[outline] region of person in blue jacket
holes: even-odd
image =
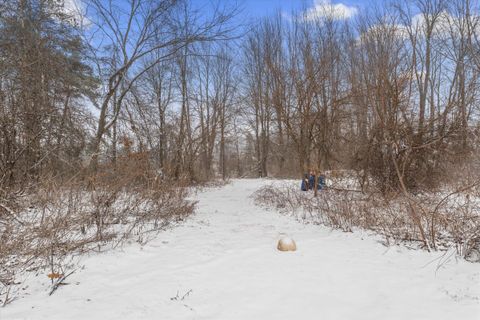
[[[325,175],[320,173],[319,175],[317,188],[318,190],[322,190],[325,186]]]
[[[315,185],[316,174],[315,170],[311,170],[310,172],[309,179],[309,189],[312,190],[313,190],[313,189]]]
[[[305,174],[303,180],[302,178],[301,189],[303,191],[308,191],[310,189],[309,184],[309,178],[307,174]]]
[[[309,178],[309,189],[312,190],[313,190],[314,187],[316,182],[317,182],[317,190],[322,190],[325,186],[325,175],[321,173],[318,174],[318,180],[316,181],[317,174],[315,170],[311,170],[310,173],[308,180]]]

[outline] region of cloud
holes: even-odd
[[[435,24],[433,30],[433,36],[437,36],[446,34],[449,30],[450,25],[455,22],[456,18],[452,17],[447,11],[443,11],[437,16]],[[419,13],[412,17],[411,24],[411,28],[422,34],[426,30],[427,24],[426,18],[423,14]]]
[[[86,16],[86,14],[84,6],[81,0],[64,0],[63,5],[63,12],[68,15],[70,16],[70,22],[72,25],[81,26],[88,26],[92,23],[91,22]]]
[[[409,39],[412,35],[418,43],[422,43],[426,36],[427,20],[433,18],[420,13],[413,16],[407,24],[400,24],[397,20],[385,17],[380,21],[359,34],[357,40],[359,44],[366,37],[371,36],[380,38],[385,36],[390,37],[394,37],[400,41]],[[447,41],[456,41],[461,35],[462,30],[460,28],[464,27],[467,22],[472,26],[472,32],[480,37],[480,23],[480,16],[476,15],[470,15],[467,17],[459,17],[452,14],[447,11],[441,11],[438,15],[431,31],[432,39],[441,41],[440,50],[444,48],[443,44]]]
[[[358,9],[355,7],[346,5],[342,3],[332,3],[331,0],[315,0],[313,7],[306,10],[303,14],[303,20],[314,20],[320,18],[328,18],[336,20],[343,20],[348,19],[354,16],[358,13]]]
[[[439,38],[455,36],[460,36],[461,31],[460,29],[468,22],[473,28],[473,33],[480,35],[480,26],[477,22],[480,18],[478,15],[472,14],[468,16],[459,17],[454,15],[447,11],[442,11],[437,16],[432,32],[432,36],[435,38]],[[432,19],[432,16],[427,17],[423,14],[419,13],[412,17],[411,23],[410,27],[413,33],[420,37],[424,37],[427,27],[427,18]]]

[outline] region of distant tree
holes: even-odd
[[[61,3],[50,1],[15,0],[0,3],[0,54],[1,58],[0,67],[0,185],[12,185],[37,179],[46,167],[54,171],[67,167],[73,162],[78,162],[85,143],[85,128],[80,119],[89,117],[80,104],[84,96],[91,95],[97,82],[92,76],[92,70],[87,66],[85,45],[76,26],[72,22],[71,16],[66,13]]]

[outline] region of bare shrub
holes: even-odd
[[[255,197],[256,202],[261,205],[278,209],[282,212],[295,215],[299,219],[305,222],[324,225],[351,233],[356,228],[372,231],[384,237],[386,245],[402,243],[429,250],[445,250],[449,248],[455,248],[457,254],[471,261],[480,261],[480,204],[479,183],[472,185],[468,185],[448,193],[425,193],[416,195],[415,202],[401,194],[390,197],[386,197],[380,192],[363,193],[355,190],[338,188],[328,188],[319,192],[317,197],[313,197],[310,193],[300,191],[290,185],[278,186],[267,186],[256,192]]]
[[[55,291],[65,278],[73,272],[77,266],[74,257],[93,250],[103,250],[123,244],[126,240],[131,239],[143,244],[172,222],[180,221],[193,212],[195,203],[186,200],[189,190],[180,182],[165,181],[156,176],[148,167],[148,162],[145,156],[135,155],[120,159],[116,168],[106,167],[99,170],[95,174],[63,182],[59,182],[54,179],[42,179],[30,193],[13,194],[0,200],[0,304],[8,304],[15,296],[12,290],[19,284],[18,277],[26,271],[34,271],[50,278],[52,283],[51,294]]]

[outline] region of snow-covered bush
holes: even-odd
[[[275,208],[284,213],[295,215],[298,219],[308,223],[320,224],[350,232],[357,228],[372,231],[383,236],[387,245],[401,242],[430,250],[442,250],[453,247],[459,255],[470,261],[480,261],[480,189],[478,185],[465,187],[450,192],[436,193],[424,193],[409,197],[399,194],[388,198],[379,192],[362,193],[356,190],[331,187],[320,191],[315,198],[312,193],[300,191],[297,186],[289,184],[282,185],[274,184],[260,189],[255,195],[256,202],[260,205]]]
[[[52,275],[52,292],[57,288],[59,283],[77,267],[74,257],[90,251],[104,250],[120,245],[128,239],[143,243],[149,240],[155,233],[173,222],[181,220],[193,212],[195,203],[185,200],[190,190],[178,182],[166,181],[155,177],[137,158],[134,162],[120,163],[117,169],[102,168],[95,174],[66,182],[60,182],[54,179],[42,179],[31,192],[14,193],[0,198],[0,306],[8,303],[15,297],[11,288],[18,288],[18,276],[27,271],[34,271],[45,276]]]

